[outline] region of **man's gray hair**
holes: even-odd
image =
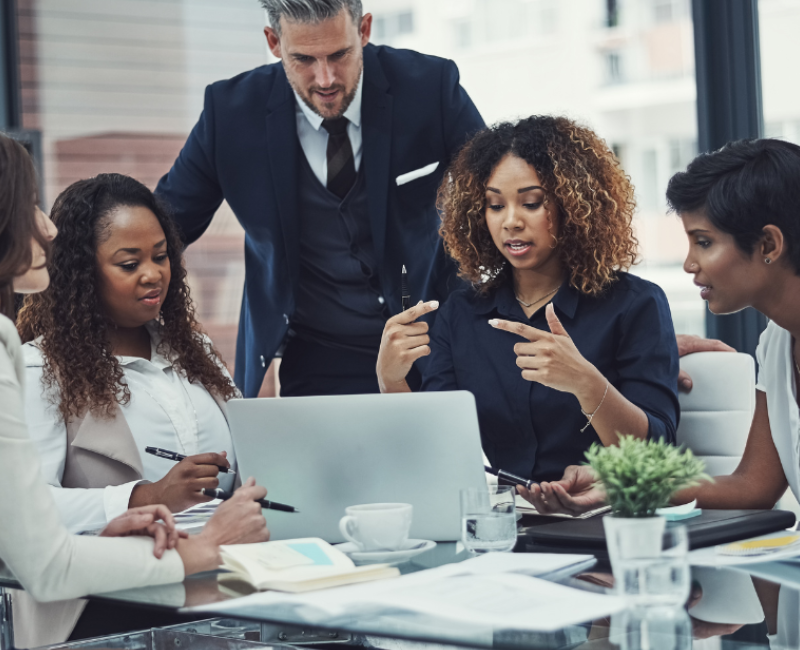
[[[279,36],[281,32],[280,25],[281,16],[289,21],[305,23],[318,23],[338,15],[345,8],[350,14],[357,26],[362,18],[362,5],[361,0],[259,0],[268,14],[269,21],[271,26]]]

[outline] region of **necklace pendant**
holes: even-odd
[[[539,298],[529,303],[524,301],[515,294],[516,299],[523,307],[529,308],[535,305],[556,292],[557,292],[560,286],[550,291]]]

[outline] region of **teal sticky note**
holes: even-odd
[[[314,543],[294,543],[292,544],[287,544],[288,547],[302,554],[310,559],[314,562],[314,565],[332,565],[333,563],[331,559],[324,551],[321,547]]]
[[[702,514],[702,509],[697,508],[685,513],[670,513],[663,515],[667,521],[679,521],[692,518],[698,516]]]

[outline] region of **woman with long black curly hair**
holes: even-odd
[[[45,290],[49,284],[48,263],[56,227],[37,206],[36,175],[32,160],[21,144],[0,132],[0,453],[5,465],[0,477],[0,561],[9,568],[27,591],[14,591],[15,644],[19,647],[37,647],[64,641],[85,602],[66,600],[92,594],[181,581],[187,574],[215,569],[220,565],[219,545],[265,541],[270,537],[258,502],[267,492],[251,479],[234,496],[219,507],[201,534],[186,538],[180,535],[167,508],[160,504],[132,509],[110,522],[97,537],[70,535],[62,523],[42,475],[40,458],[28,432],[23,411],[24,396],[38,387],[26,387],[21,343],[14,323],[14,293],[31,294]],[[50,604],[39,625],[20,624],[20,600],[31,603],[31,597]],[[155,541],[138,538],[149,535]]]
[[[72,184],[56,200],[50,216],[60,231],[49,258],[50,286],[45,292],[27,297],[17,320],[25,356],[27,382],[33,389],[27,393],[26,409],[31,435],[41,451],[44,469],[65,523],[72,531],[97,529],[129,507],[163,502],[174,513],[207,499],[199,490],[234,480],[226,470],[235,464],[224,406],[237,392],[221,360],[196,321],[182,260],[182,245],[176,229],[150,190],[134,179],[120,174],[104,174]],[[189,457],[178,463],[143,453],[146,446],[175,450]]]
[[[567,466],[580,463],[591,443],[614,444],[620,433],[674,441],[679,409],[677,397],[678,352],[667,300],[660,288],[625,271],[635,262],[638,246],[631,226],[635,205],[632,185],[608,147],[596,134],[564,117],[534,116],[515,123],[502,123],[480,132],[465,145],[446,174],[439,195],[444,245],[472,287],[453,293],[440,310],[429,338],[427,324],[416,319],[439,304],[422,303],[387,322],[377,365],[382,392],[408,391],[405,377],[415,359],[430,355],[423,373],[422,390],[470,390],[476,398],[483,448],[493,467],[541,482],[559,479]]]

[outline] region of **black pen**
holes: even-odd
[[[517,485],[521,485],[529,489],[535,484],[539,483],[532,480],[522,478],[504,470],[496,470],[488,466],[484,466],[485,471],[498,477],[498,484],[515,486]]]
[[[154,447],[146,447],[145,452],[152,455],[169,460],[177,462],[184,460],[187,456],[179,453]],[[221,473],[235,475],[236,472],[224,466],[217,466]]]
[[[257,501],[263,508],[286,512],[299,513],[300,511],[291,506],[264,499],[258,499]],[[221,489],[217,488],[216,489],[204,488],[202,491],[204,495],[223,500],[227,500],[231,498],[232,494]]]
[[[411,305],[411,297],[408,288],[407,275],[407,271],[405,265],[403,265],[401,275],[401,305],[403,311],[407,310]]]

